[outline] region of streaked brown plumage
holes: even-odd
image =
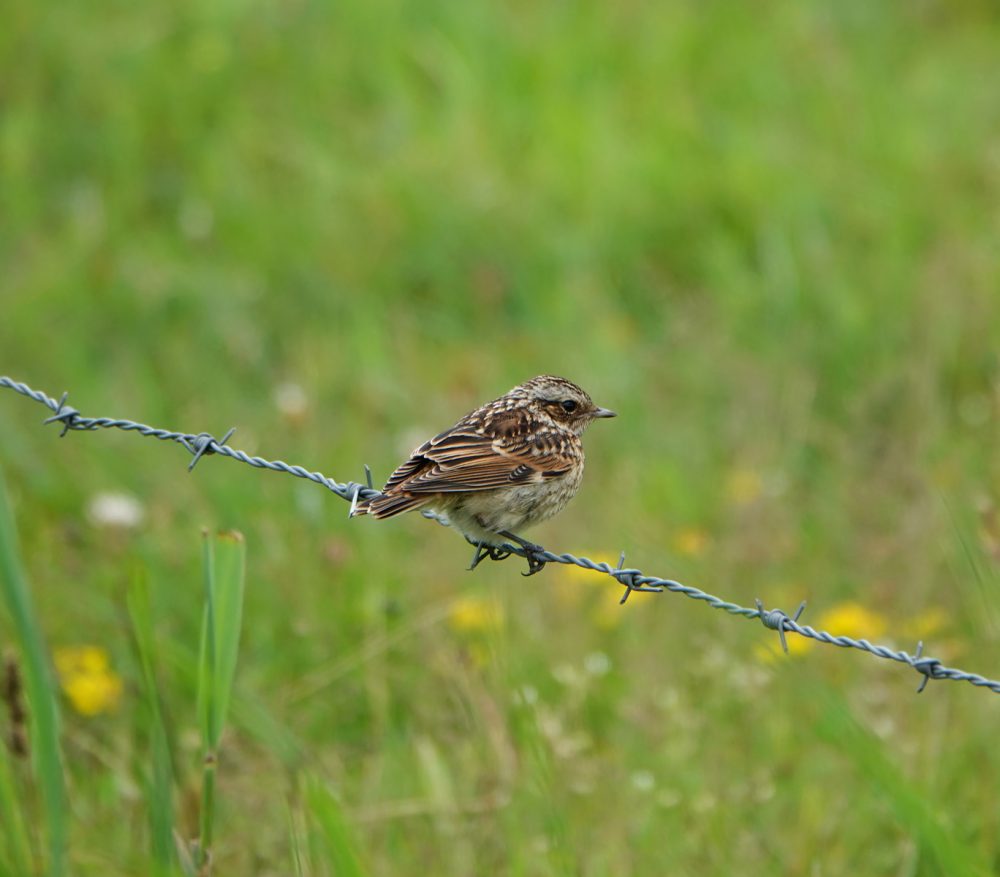
[[[380,495],[358,503],[356,513],[382,519],[419,508],[429,508],[448,517],[449,522],[475,543],[494,547],[510,540],[516,530],[541,522],[558,513],[580,488],[585,460],[580,436],[594,419],[615,416],[613,412],[597,407],[583,389],[563,378],[545,375],[534,378],[465,416],[452,427],[424,443],[391,475]]]

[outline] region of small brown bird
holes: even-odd
[[[507,555],[497,548],[507,542],[516,542],[525,550],[531,575],[545,564],[531,554],[539,548],[512,532],[545,520],[558,513],[579,490],[585,465],[581,436],[595,418],[615,417],[615,412],[596,406],[588,394],[572,382],[560,377],[544,375],[531,379],[463,417],[458,423],[419,446],[391,475],[380,495],[358,502],[354,514],[385,518],[416,509],[430,509],[444,516],[478,548],[473,567],[486,555],[497,560]]]

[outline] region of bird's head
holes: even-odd
[[[548,417],[579,435],[596,419],[616,416],[615,412],[595,405],[591,398],[582,388],[565,378],[549,375],[540,375],[514,388],[510,395],[523,396],[534,404]]]

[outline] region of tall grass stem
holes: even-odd
[[[203,765],[199,839],[196,850],[196,863],[201,873],[209,873],[215,826],[216,774],[220,743],[231,693],[237,658],[242,616],[245,570],[245,543],[242,535],[234,530],[211,536],[205,533],[203,559],[204,581],[204,606],[198,677],[198,709],[202,740]]]
[[[12,620],[15,638],[23,657],[28,702],[32,763],[41,787],[47,856],[47,872],[50,877],[62,877],[66,872],[68,829],[68,811],[59,738],[59,719],[55,685],[42,633],[37,621],[31,595],[18,552],[16,532],[3,478],[0,472],[0,593]]]

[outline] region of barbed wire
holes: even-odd
[[[767,610],[758,599],[755,608],[744,607],[674,580],[648,575],[638,569],[624,566],[624,551],[616,566],[567,553],[555,553],[537,545],[506,543],[498,549],[483,550],[478,544],[473,567],[485,556],[498,560],[514,555],[527,559],[531,569],[549,563],[573,565],[608,575],[624,588],[620,602],[624,604],[632,593],[676,593],[703,602],[712,608],[747,619],[759,619],[767,629],[777,631],[782,648],[787,653],[786,633],[791,632],[824,644],[860,650],[876,657],[908,665],[922,676],[917,692],[922,692],[931,679],[963,681],[1000,695],[1000,681],[947,666],[937,659],[923,654],[923,642],[919,642],[914,654],[843,635],[839,636],[798,623],[806,605],[802,603],[792,617],[780,608]],[[380,492],[373,487],[370,469],[365,465],[366,483],[350,481],[341,483],[319,472],[283,462],[250,455],[226,444],[236,430],[230,428],[220,440],[205,432],[194,434],[156,428],[124,418],[86,417],[67,403],[67,392],[58,400],[6,376],[0,376],[0,387],[10,389],[45,406],[53,412],[43,423],[62,423],[61,437],[72,431],[89,431],[101,429],[118,429],[165,441],[177,442],[192,455],[189,471],[205,456],[216,455],[230,458],[257,468],[286,473],[321,485],[350,504],[349,514],[353,514],[358,500],[377,496]],[[449,524],[446,516],[423,510],[422,515],[443,525]]]

